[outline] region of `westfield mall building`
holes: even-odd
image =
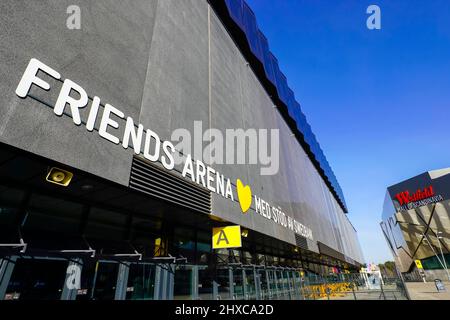
[[[5,0],[0,2],[0,251],[0,299],[95,300],[179,299],[299,299],[302,276],[349,272],[359,269],[363,260],[356,232],[349,219],[343,193],[305,117],[248,5],[240,0],[175,0],[79,1],[79,28],[69,27],[71,0],[29,1]],[[277,163],[234,161],[242,155],[239,150],[226,148],[227,161],[211,161],[202,151],[209,143],[203,139],[190,153],[180,149],[174,138],[174,132],[187,132],[194,138],[208,129],[212,132],[257,130],[277,133],[269,153]]]
[[[388,188],[383,209],[382,221],[381,225],[383,233],[394,256],[396,264],[400,272],[404,273],[407,277],[418,278],[419,272],[423,272],[427,279],[431,281],[437,279],[448,280],[448,275],[446,270],[450,264],[449,250],[450,246],[450,168],[426,172]]]

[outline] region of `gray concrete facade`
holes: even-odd
[[[280,129],[280,170],[275,176],[260,176],[260,165],[213,165],[214,168],[234,182],[239,178],[251,187],[254,194],[267,201],[312,230],[314,239],[308,241],[309,250],[318,252],[317,240],[361,264],[363,259],[356,231],[291,131],[229,34],[206,0],[131,0],[121,1],[99,0],[95,1],[81,0],[76,2],[81,9],[81,30],[69,30],[66,26],[67,8],[74,1],[58,0],[27,1],[23,0],[5,0],[0,3],[0,112],[0,142],[16,147],[90,173],[125,186],[129,184],[133,151],[105,140],[96,133],[74,125],[71,116],[57,117],[52,111],[63,82],[41,75],[52,86],[48,92],[34,86],[27,98],[21,99],[14,92],[31,58],[36,58],[61,73],[62,79],[69,78],[84,88],[90,97],[99,96],[103,105],[109,103],[159,135],[162,140],[169,140],[174,129],[183,128],[193,131],[195,121],[202,121],[203,131],[209,128],[226,129],[247,128]],[[297,243],[293,232],[255,213],[254,203],[248,214],[242,214],[238,202],[213,194],[212,214],[228,221],[293,244]],[[83,110],[81,117],[86,122],[87,114]],[[193,155],[197,160],[202,155]]]

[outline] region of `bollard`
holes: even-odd
[[[354,296],[354,300],[357,300],[356,294],[354,289],[355,285],[353,282],[352,288],[353,296]]]
[[[382,281],[380,281],[380,286],[383,298],[385,299],[383,300],[386,300],[386,296],[384,292],[383,285]]]

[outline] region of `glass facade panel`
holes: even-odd
[[[214,300],[213,293],[213,275],[211,274],[211,270],[201,267],[199,268],[198,287],[198,298],[201,300]],[[228,286],[229,289],[229,281],[224,282],[226,281],[220,282],[219,280],[220,287],[225,288]],[[222,279],[225,280],[227,279]]]
[[[64,260],[36,259],[27,259],[23,258],[17,260],[10,280],[6,291],[5,300],[60,300],[65,279],[68,262]]]
[[[126,227],[127,215],[123,213],[118,212],[94,207],[91,209],[85,233],[88,238],[97,239],[99,238],[104,239],[113,239],[117,241],[123,240],[126,231]]]
[[[289,90],[286,77],[280,70],[279,67],[276,71],[277,83],[278,92],[280,96],[281,101],[286,105],[288,105],[289,100],[289,96],[288,91]]]
[[[16,220],[20,204],[24,198],[25,192],[19,189],[4,186],[0,186],[0,228],[5,231],[0,232],[0,242],[2,243],[17,242],[18,238],[17,229],[16,224],[17,224]]]
[[[259,60],[259,61],[263,62],[263,57],[261,47],[259,41],[259,30],[257,25],[256,18],[253,12],[249,6],[248,6],[244,0],[243,11],[243,17],[246,35],[252,52]]]
[[[256,295],[256,286],[255,271],[252,269],[245,269],[245,283],[246,291],[245,289],[246,297],[244,297],[248,300],[254,300],[257,298]]]
[[[153,300],[154,296],[155,274],[156,266],[152,264],[138,263],[134,263],[130,265],[127,287],[126,300]]]
[[[196,242],[195,237],[195,230],[187,228],[182,228],[176,227],[174,233],[174,247],[172,251],[175,255],[184,257],[188,259],[188,261],[194,261],[195,259]]]
[[[289,116],[294,120],[296,115],[295,110],[297,106],[296,105],[295,96],[293,91],[289,88],[288,89],[288,104],[287,104]]]
[[[276,298],[278,295],[278,285],[276,277],[275,272],[274,270],[268,270],[267,273],[268,277],[269,293],[269,298]]]
[[[33,193],[29,205],[26,210],[26,214],[23,217],[21,230],[23,235],[30,244],[29,248],[45,248],[55,250],[72,249],[80,247],[80,241],[79,232],[83,211],[83,206],[75,202],[57,198],[50,196]]]
[[[228,268],[218,268],[217,271],[216,277],[217,287],[219,299],[224,300],[228,300],[232,298],[231,294],[230,283],[230,269]]]
[[[433,256],[426,259],[421,260],[423,268],[426,270],[432,270],[443,269],[442,265],[444,261],[441,254],[439,254],[439,258],[441,261],[440,263],[436,256]],[[450,266],[450,254],[444,254],[445,262],[447,264],[447,268],[449,268]]]
[[[268,276],[268,272],[264,269],[258,269],[257,272],[258,279],[259,285],[260,296],[259,298],[263,300],[270,299],[269,290]]]
[[[294,290],[296,299],[302,299],[302,295],[301,291],[302,287],[301,278],[300,272],[296,271],[293,272]]]
[[[276,295],[278,299],[285,299],[284,296],[285,292],[285,288],[284,286],[282,273],[280,270],[276,270],[274,271],[275,275],[276,286],[277,292],[276,290]]]
[[[93,276],[92,286],[89,291],[91,292],[90,299],[93,300],[115,300],[115,294],[119,267],[118,263],[114,262],[98,261],[96,265],[94,272],[94,278]]]
[[[193,300],[193,272],[192,267],[188,266],[177,266],[175,270],[174,283],[174,300]]]
[[[269,80],[275,85],[276,82],[272,64],[272,60],[270,58],[270,54],[268,41],[267,39],[262,32],[259,32],[260,43],[263,57],[263,62],[266,75]]]
[[[243,270],[239,268],[235,269],[233,269],[233,289],[235,298],[239,300],[245,299],[244,288]]]
[[[227,7],[231,17],[240,27],[243,31],[245,28],[243,21],[243,0],[226,0]]]

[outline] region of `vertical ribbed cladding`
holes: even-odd
[[[195,211],[200,213],[211,214],[211,192],[205,188],[196,185],[184,179],[166,171],[135,156],[134,155],[132,165],[129,186],[130,188],[154,197]]]

